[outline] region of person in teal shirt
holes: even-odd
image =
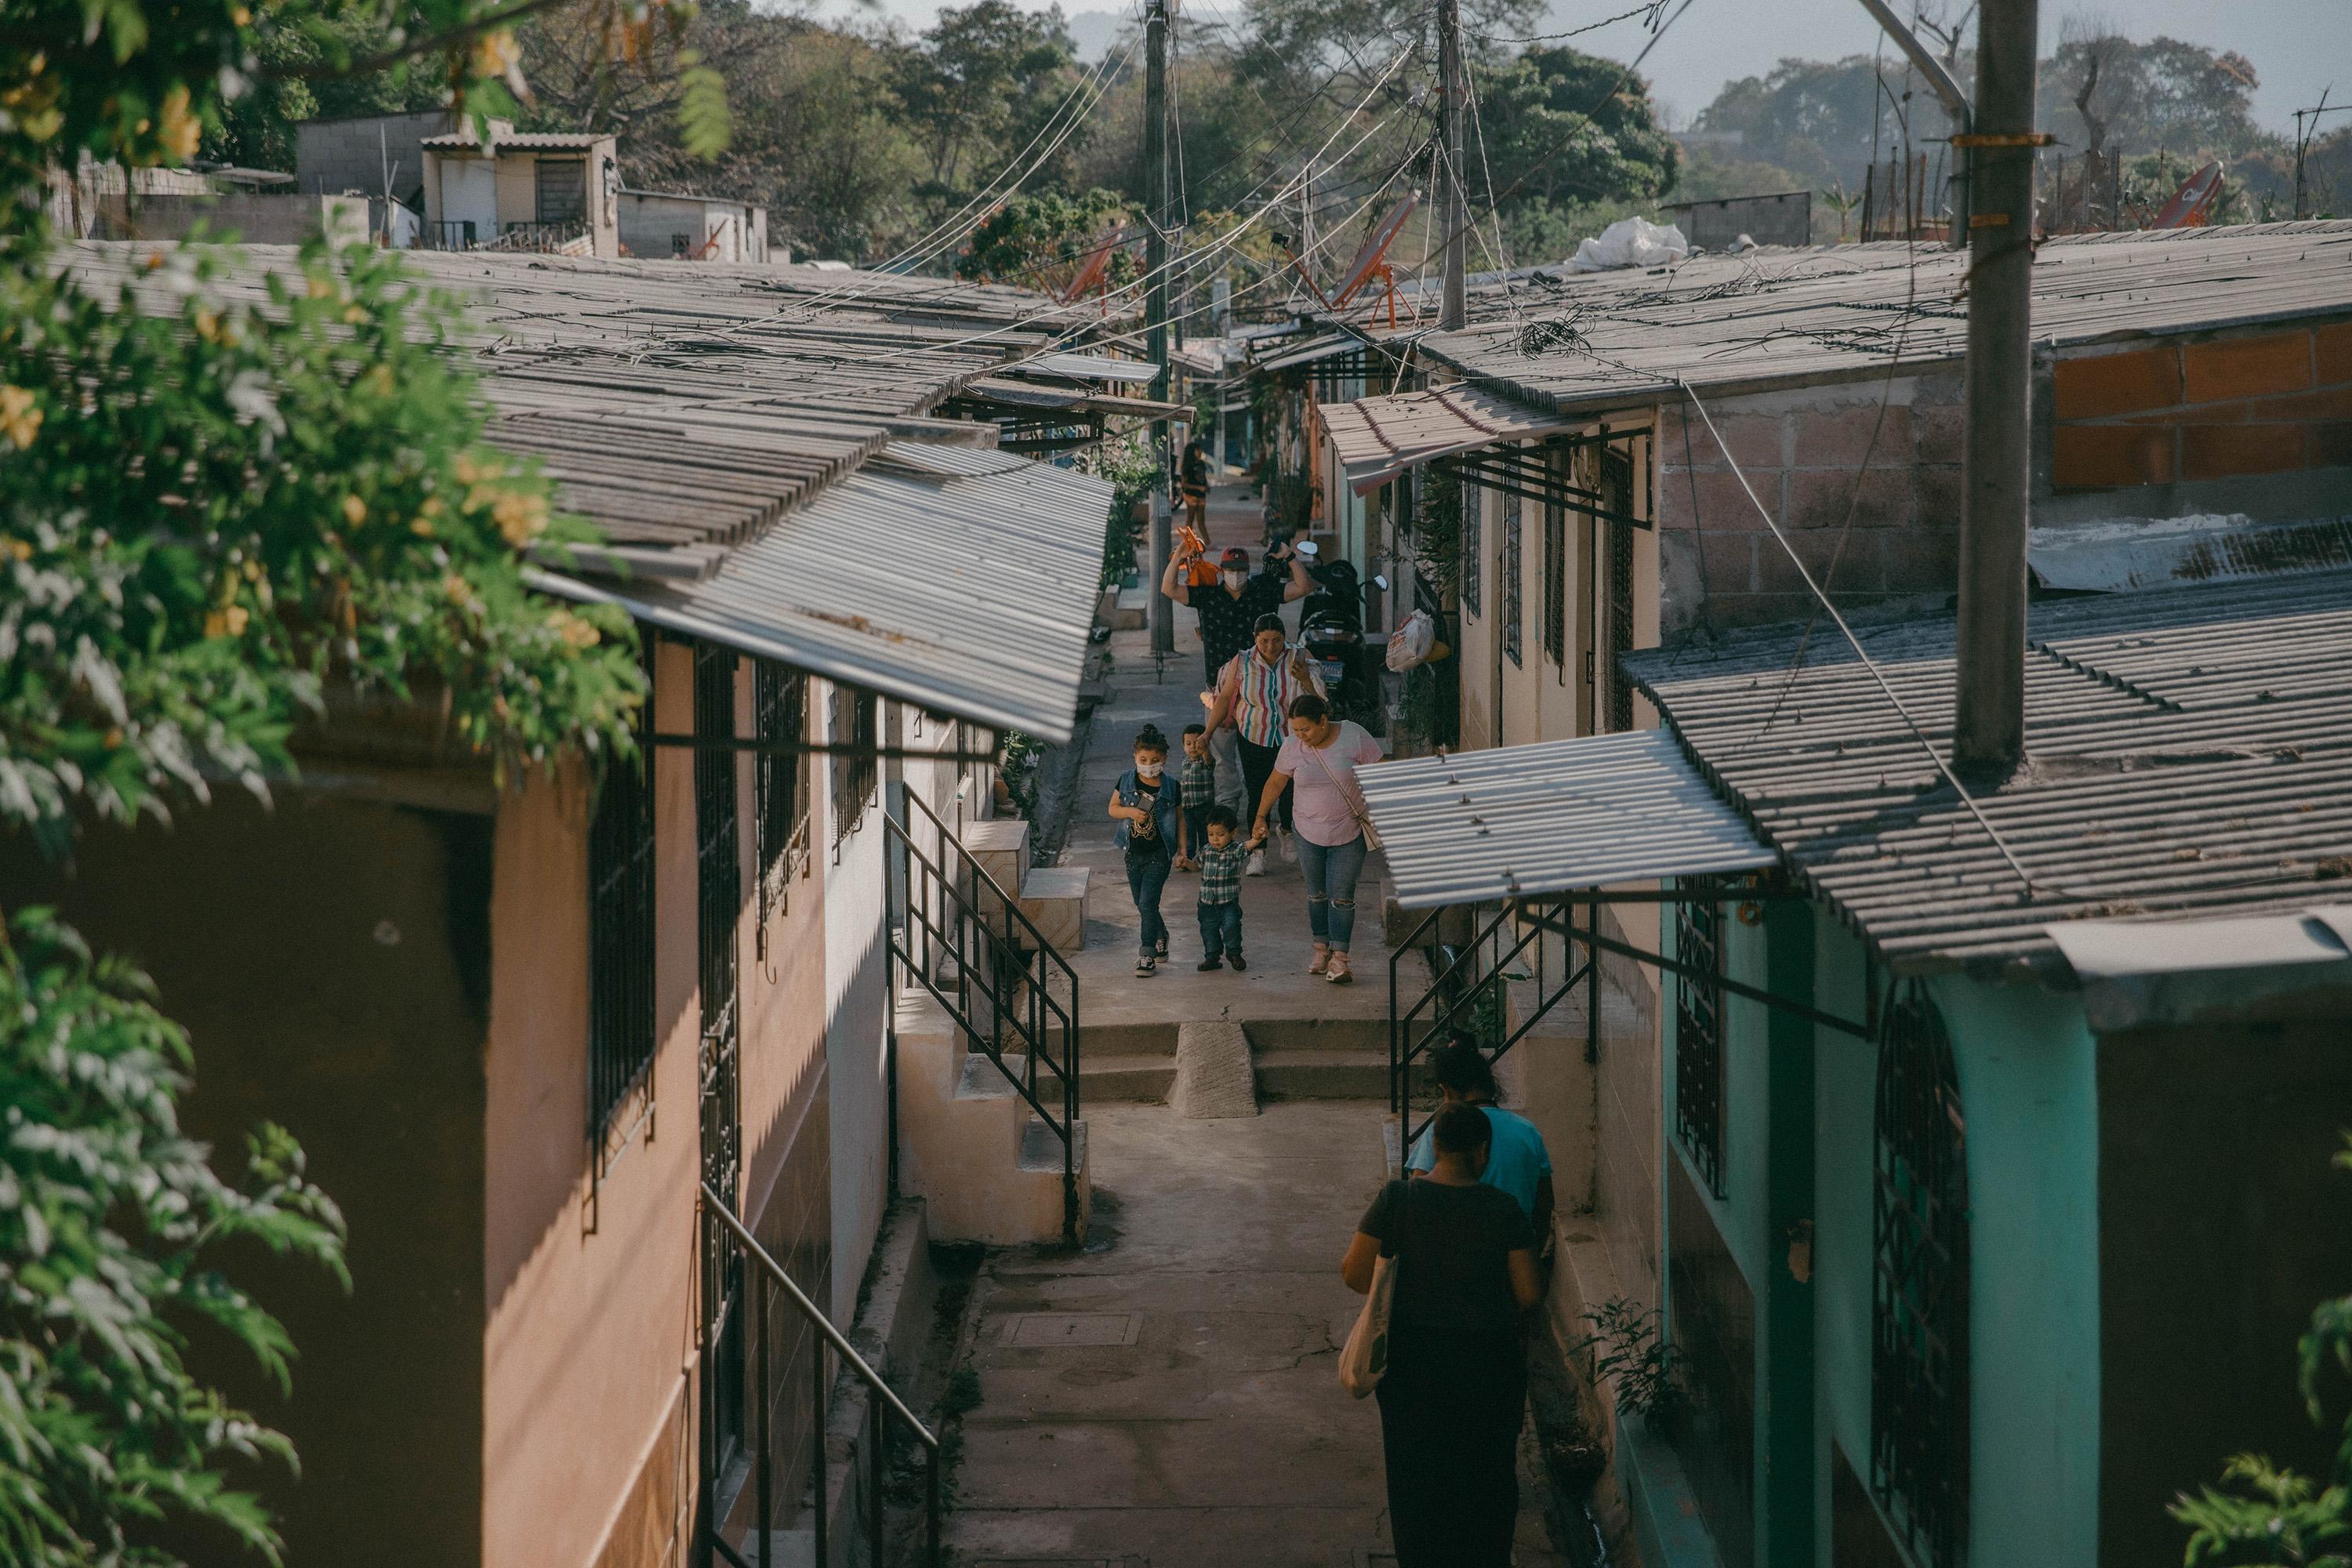
[[[1495,1103],[1499,1095],[1488,1058],[1467,1036],[1456,1033],[1451,1042],[1433,1054],[1432,1072],[1447,1103],[1466,1102],[1479,1107],[1486,1115],[1493,1135],[1490,1153],[1481,1181],[1512,1194],[1528,1219],[1539,1253],[1548,1249],[1554,1206],[1550,1161],[1540,1133],[1529,1121]],[[1434,1162],[1431,1133],[1425,1129],[1405,1163],[1407,1170],[1415,1176],[1430,1171]]]

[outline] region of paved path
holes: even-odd
[[[1107,1106],[1091,1111],[1097,1237],[1081,1255],[1010,1252],[992,1256],[978,1286],[968,1364],[979,1373],[981,1404],[962,1417],[963,1447],[950,1538],[961,1568],[1069,1562],[1146,1568],[1382,1568],[1389,1550],[1377,1405],[1350,1398],[1337,1384],[1336,1355],[1360,1302],[1338,1279],[1338,1258],[1381,1176],[1374,1102],[1275,1103],[1256,1119],[1192,1122],[1161,1107]],[[1520,1565],[1560,1564],[1547,1544],[1530,1436],[1523,1435]]]
[[[1171,931],[1171,956],[1150,980],[1133,976],[1139,919],[1128,897],[1122,853],[1114,847],[1106,805],[1117,776],[1129,765],[1131,738],[1146,722],[1156,723],[1171,742],[1171,777],[1179,764],[1182,727],[1202,718],[1203,664],[1193,614],[1178,605],[1174,652],[1160,666],[1152,659],[1147,631],[1121,632],[1113,637],[1108,700],[1095,712],[1087,752],[1081,763],[1063,864],[1087,866],[1092,872],[1086,946],[1070,957],[1082,984],[1082,1015],[1089,1038],[1117,1041],[1116,1025],[1146,1026],[1196,1019],[1324,1018],[1381,1021],[1380,1043],[1384,1050],[1389,955],[1380,930],[1383,862],[1373,856],[1360,881],[1358,920],[1351,943],[1352,984],[1336,987],[1305,973],[1312,951],[1304,886],[1297,868],[1268,849],[1266,875],[1242,883],[1248,972],[1195,972],[1202,952],[1196,920],[1197,873],[1176,871],[1167,884],[1160,907]],[[1239,543],[1259,555],[1258,505],[1230,481],[1213,489],[1208,531],[1213,549]]]

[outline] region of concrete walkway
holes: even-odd
[[[1176,605],[1175,652],[1155,665],[1145,631],[1120,632],[1112,638],[1108,697],[1093,716],[1090,744],[1081,764],[1063,865],[1086,865],[1091,871],[1086,946],[1070,957],[1081,981],[1086,1047],[1094,1053],[1173,1048],[1147,1037],[1190,1020],[1348,1020],[1361,1026],[1362,1045],[1385,1050],[1389,954],[1380,930],[1384,863],[1374,855],[1360,879],[1350,959],[1356,981],[1341,987],[1305,973],[1312,950],[1304,885],[1297,869],[1269,847],[1266,874],[1242,883],[1247,973],[1194,971],[1202,952],[1196,920],[1198,874],[1178,870],[1167,883],[1160,908],[1171,931],[1171,955],[1148,981],[1133,975],[1139,919],[1128,896],[1122,852],[1116,848],[1106,805],[1116,778],[1131,763],[1131,737],[1147,722],[1158,724],[1176,750],[1170,762],[1171,778],[1180,761],[1181,729],[1202,719],[1203,660],[1192,611]],[[1240,543],[1260,556],[1258,509],[1235,482],[1213,489],[1208,532],[1213,550]],[[1286,607],[1295,625],[1297,605]]]
[[[1012,1252],[992,1256],[979,1283],[965,1363],[978,1373],[980,1404],[962,1417],[963,1447],[950,1535],[960,1568],[1100,1563],[1125,1568],[1377,1568],[1390,1562],[1378,1407],[1339,1388],[1336,1356],[1360,1302],[1338,1279],[1338,1259],[1381,1178],[1376,1102],[1275,1103],[1255,1120],[1183,1121],[1163,1107],[1112,1106],[1091,1110],[1096,1239],[1081,1255]],[[1517,1562],[1526,1568],[1565,1563],[1549,1547],[1531,1427],[1522,1436],[1522,1510]]]

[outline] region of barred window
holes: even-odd
[[[1545,657],[1565,670],[1567,651],[1566,511],[1558,502],[1547,502],[1544,509],[1541,552],[1541,633]],[[1556,468],[1565,455],[1555,455],[1553,461]]]
[[[849,750],[834,753],[835,817],[834,838],[836,845],[857,829],[879,780],[879,710],[877,695],[837,685],[833,691],[833,744]]]
[[[1721,906],[1712,899],[1719,889],[1716,879],[1694,879],[1684,890],[1706,896],[1706,901],[1683,901],[1676,905],[1676,957],[1700,973],[1675,975],[1675,1131],[1693,1166],[1715,1197],[1723,1197],[1723,993],[1721,985]]]
[[[1517,493],[1507,493],[1504,496],[1498,587],[1500,630],[1503,651],[1515,666],[1523,664],[1521,611],[1522,500]]]
[[[1461,506],[1459,596],[1464,608],[1473,616],[1483,616],[1482,598],[1483,580],[1482,538],[1483,490],[1475,484],[1465,479],[1458,485]]]
[[[755,817],[763,921],[771,907],[783,908],[786,882],[805,861],[809,847],[809,762],[805,752],[761,752],[756,764]],[[808,677],[773,661],[761,658],[754,663],[754,714],[756,737],[765,743],[804,744],[806,740]]]
[[[650,698],[640,710],[636,754],[610,762],[599,787],[588,843],[590,1002],[588,1128],[591,1138],[600,1137],[614,1110],[646,1075],[655,1053],[657,1027],[655,985],[655,845]]]
[[[1949,1038],[1938,1011],[1918,982],[1890,995],[1881,1028],[1876,1083],[1872,1391],[1872,1487],[1895,1530],[1922,1568],[1957,1568],[1965,1561],[1969,1497],[1969,1417],[1968,1321],[1969,1270],[1965,1124]]]
[[[1633,525],[1620,521],[1602,523],[1607,531],[1608,648],[1606,677],[1609,729],[1616,732],[1632,729],[1633,721],[1633,685],[1618,657],[1633,647],[1634,584]],[[1603,506],[1622,515],[1631,515],[1633,507],[1633,466],[1630,458],[1612,448],[1603,453],[1601,466]]]

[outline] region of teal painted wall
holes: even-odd
[[[1971,1562],[2093,1568],[2096,1559],[2098,1497],[2098,1300],[2096,1048],[2074,997],[2028,985],[1999,985],[1947,976],[1929,985],[1952,1037],[1967,1125],[1971,1209]]]
[[[2033,1563],[2038,1568],[2093,1568],[2096,1555],[2098,1465],[2097,1140],[2095,1045],[2073,997],[2035,987],[1940,977],[1928,985],[1952,1038],[1967,1126],[1970,1191],[1971,1502],[1969,1562],[1979,1564]],[[1832,1439],[1866,1480],[1869,1471],[1875,1046],[1838,1031],[1817,1030],[1815,1383],[1820,1403],[1815,1473],[1827,1477]],[[1864,948],[1851,933],[1822,910],[1817,939],[1817,1005],[1859,1020],[1866,1008]],[[1817,1490],[1817,1564],[1830,1563],[1830,1504],[1826,1484]]]

